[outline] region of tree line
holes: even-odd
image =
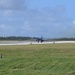
[[[34,39],[35,41],[36,37],[27,37],[17,36],[19,37],[15,36],[10,36],[8,37],[0,37],[0,40],[20,40],[18,41],[23,40],[33,40]]]
[[[55,41],[75,41],[75,38],[52,38],[54,39],[50,39],[48,40]]]
[[[2,41],[6,40],[10,40],[8,41],[13,40],[11,41],[15,40],[22,41],[23,40],[27,40],[36,41],[37,39],[41,39],[37,37],[29,37],[17,36],[8,36],[6,37],[0,37],[0,40],[4,40]],[[50,38],[42,38],[44,41],[75,41],[75,38],[52,38],[54,39]]]

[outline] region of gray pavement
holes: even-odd
[[[68,43],[75,43],[75,41],[56,41],[46,42],[40,43],[42,42],[37,43],[39,42],[35,42],[29,41],[31,42],[27,41],[29,42],[25,41],[0,41],[0,46],[4,46],[15,45],[23,45],[36,44],[55,44]]]

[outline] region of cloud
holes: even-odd
[[[74,26],[75,24],[75,20],[74,19],[72,23],[73,23]]]
[[[4,10],[2,9],[6,10],[10,10],[8,9],[13,10],[21,10],[25,8],[24,6],[25,2],[25,0],[0,0],[0,9]]]
[[[14,33],[13,26],[5,24],[0,24],[0,37],[1,35],[3,36],[12,35],[10,34]]]
[[[32,11],[28,11],[27,15],[26,13],[26,18],[25,19],[29,21],[30,25],[31,29],[32,28],[34,35],[36,32],[36,35],[43,35],[41,34],[54,37],[75,37],[74,32],[75,32],[75,28],[74,30],[75,26],[72,24],[75,24],[74,22],[75,21],[65,16],[65,14],[62,14],[66,11],[62,9],[61,11],[60,8],[58,9],[55,9],[55,11],[48,8],[47,9],[45,8],[46,9],[42,11],[44,12],[38,11],[36,12]],[[58,11],[59,10],[59,12],[55,12],[57,10]],[[59,13],[60,11],[60,15]]]
[[[74,24],[75,26],[75,20],[70,19],[66,17],[63,13],[65,12],[65,8],[62,6],[60,7],[59,7],[52,9],[48,7],[44,8],[40,10],[36,9],[32,10],[34,9],[26,9],[25,11],[21,11],[7,10],[3,10],[2,13],[0,11],[1,16],[3,13],[3,15],[0,21],[1,25],[0,23],[0,32],[1,32],[5,35],[7,33],[10,35],[17,35],[32,36],[40,36],[42,35],[46,37],[72,37],[72,36],[74,37],[75,28]],[[2,8],[4,7],[4,9],[12,9],[12,8],[15,9],[19,9],[19,10],[21,9],[22,9],[22,5],[20,5],[20,7],[18,3],[17,7],[16,6],[13,6],[13,4],[17,5],[14,3],[16,1],[14,0],[14,2],[11,2],[11,0],[8,1],[10,1],[9,3],[11,4],[11,8],[9,8],[8,6],[8,8],[3,6]],[[21,8],[20,9],[19,8],[18,7],[19,7]]]
[[[64,6],[60,5],[59,5],[55,7],[55,11],[59,14],[60,13],[62,13],[66,11],[66,8]]]

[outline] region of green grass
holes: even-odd
[[[3,58],[1,59],[0,57],[0,75],[75,75],[75,44],[52,44],[48,45],[35,45],[19,46],[0,46],[0,54],[3,54]]]

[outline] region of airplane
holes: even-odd
[[[43,37],[39,38],[38,37],[36,41],[39,43],[40,41],[41,43],[44,42]]]

